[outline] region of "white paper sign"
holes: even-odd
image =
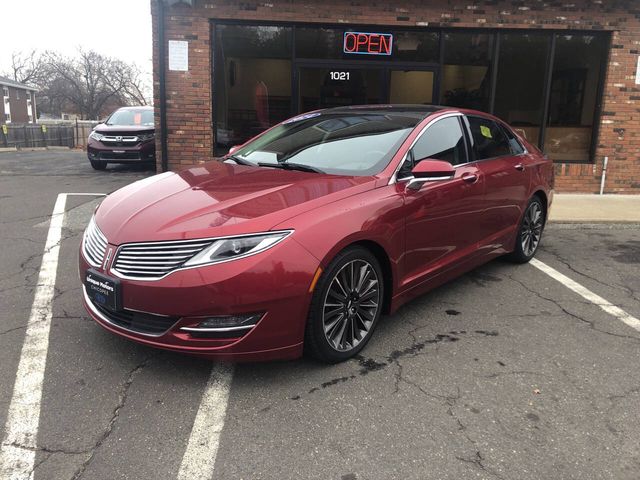
[[[181,41],[169,40],[168,43],[169,71],[188,71],[188,41]]]
[[[638,60],[636,73],[635,82],[636,85],[640,85],[640,56],[638,56]]]

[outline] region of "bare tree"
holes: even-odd
[[[147,88],[141,72],[137,66],[90,51],[80,49],[75,57],[67,57],[55,52],[47,51],[41,54],[34,51],[26,55],[19,52],[13,54],[12,70],[11,74],[16,81],[32,84],[40,90],[38,99],[40,110],[57,116],[63,112],[73,112],[86,119],[97,119],[117,107],[127,105],[147,105]]]
[[[44,71],[44,60],[42,54],[34,50],[27,53],[24,53],[20,51],[11,53],[11,70],[9,74],[10,77],[17,82],[27,84],[37,84],[42,79],[42,75]]]

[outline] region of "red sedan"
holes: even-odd
[[[551,161],[496,117],[474,111],[428,106],[362,106],[317,111],[291,118],[235,149],[222,162],[214,161],[177,173],[166,173],[136,182],[108,196],[100,205],[85,232],[81,246],[79,266],[87,311],[101,326],[114,333],[144,344],[207,357],[246,360],[297,358],[304,352],[325,362],[338,362],[356,355],[368,342],[382,313],[393,313],[401,304],[502,254],[517,262],[527,262],[536,254],[553,196],[553,170]]]

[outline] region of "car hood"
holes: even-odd
[[[131,184],[107,196],[96,212],[96,222],[111,244],[117,245],[130,242],[189,239],[232,235],[265,231],[301,213],[375,187],[375,177],[357,177],[329,175],[276,169],[240,166],[213,161],[208,163],[176,173],[169,172],[151,177]]]
[[[126,134],[131,133],[154,133],[154,126],[150,125],[145,126],[143,125],[134,126],[116,125],[108,125],[103,123],[98,125],[93,130],[102,134],[113,134],[117,132],[121,132]]]

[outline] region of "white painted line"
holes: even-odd
[[[52,303],[54,292],[67,196],[75,194],[60,193],[57,197],[52,214],[33,301],[17,371],[5,426],[3,440],[0,446],[0,480],[19,480],[32,479],[36,452],[43,385],[52,315]],[[101,197],[104,194],[85,194]]]
[[[231,381],[233,376],[233,366],[228,364],[216,363],[213,367],[198,410],[186,449],[183,457],[178,475],[178,480],[209,480],[213,478],[215,462],[221,433],[224,425]]]
[[[640,320],[631,315],[573,280],[542,262],[533,258],[530,263],[535,267],[542,271],[592,303],[598,306],[607,313],[617,318],[635,330],[640,331]]]
[[[22,480],[31,478],[35,459],[44,374],[46,365],[49,335],[52,313],[52,306],[67,194],[61,193],[56,200],[51,219],[33,302],[24,340],[5,427],[5,434],[0,450],[0,479]]]

